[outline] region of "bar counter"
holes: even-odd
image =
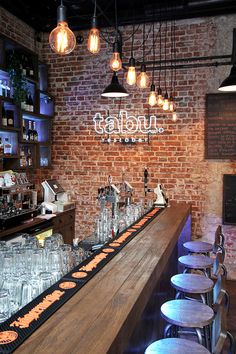
[[[176,247],[179,237],[190,215],[191,210],[190,205],[183,203],[171,203],[171,207],[166,208],[143,230],[136,236],[107,264],[70,299],[60,308],[20,346],[16,349],[15,353],[20,354],[45,353],[89,354],[123,353],[127,347],[132,334],[149,300],[167,265],[168,260]]]

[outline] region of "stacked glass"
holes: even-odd
[[[68,244],[64,244],[62,234],[55,234],[45,239],[44,247],[40,248],[37,238],[25,234],[23,237],[23,242],[17,242],[7,243],[4,241],[0,241],[0,323],[3,322],[13,314],[23,307],[56,282],[64,275],[85,259],[85,254],[82,249],[78,247],[74,249]]]

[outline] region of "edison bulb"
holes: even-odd
[[[148,99],[148,104],[151,106],[153,106],[157,104],[157,96],[155,90],[155,86],[156,85],[152,84],[150,89],[150,93]]]
[[[146,72],[142,72],[138,75],[137,82],[137,86],[140,88],[147,88],[149,85],[149,81],[150,83],[149,77]]]
[[[172,99],[170,99],[169,105],[169,109],[172,113],[174,111],[175,107],[174,100]]]
[[[168,94],[166,93],[164,97],[163,106],[162,107],[164,111],[167,111],[169,109],[169,105]]]
[[[99,53],[100,49],[100,31],[96,28],[91,28],[89,32],[87,48],[92,54],[96,54]]]
[[[67,22],[61,21],[62,22],[58,22],[57,27],[51,31],[49,38],[49,43],[51,47],[54,52],[61,55],[65,55],[70,53],[74,50],[76,43],[76,39],[74,34],[69,28]]]
[[[135,85],[136,81],[136,70],[134,66],[130,66],[128,70],[126,81],[127,81],[127,84],[131,85]]]
[[[177,114],[175,110],[174,110],[172,114],[172,121],[175,122],[177,121]]]
[[[117,71],[119,71],[122,67],[122,62],[120,57],[120,53],[118,52],[113,52],[112,57],[110,61],[110,66],[112,70],[116,72]]]

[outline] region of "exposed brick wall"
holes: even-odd
[[[143,172],[145,167],[149,169],[151,189],[158,182],[163,184],[171,200],[191,202],[193,213],[193,235],[212,241],[215,229],[222,219],[222,177],[224,173],[236,173],[236,161],[204,160],[204,138],[205,94],[215,92],[228,71],[230,67],[185,69],[177,71],[176,99],[179,120],[174,124],[168,115],[163,115],[158,108],[151,108],[150,113],[160,116],[160,123],[166,131],[161,135],[152,137],[150,144],[143,144],[132,146],[117,144],[102,144],[94,131],[92,119],[95,112],[105,113],[109,109],[111,113],[116,113],[120,107],[132,114],[147,114],[147,98],[148,90],[142,91],[140,89],[127,87],[131,95],[119,105],[119,101],[102,99],[100,93],[112,78],[108,65],[111,50],[106,43],[102,43],[101,55],[93,56],[87,52],[86,41],[81,45],[77,45],[73,53],[66,57],[60,57],[50,51],[46,34],[40,55],[49,65],[49,75],[50,91],[55,97],[56,108],[55,123],[53,129],[53,147],[52,151],[53,167],[51,171],[39,172],[33,176],[39,183],[47,174],[58,179],[65,189],[72,191],[73,199],[77,200],[76,223],[76,234],[82,238],[90,234],[95,215],[98,211],[96,196],[98,187],[106,183],[108,175],[112,174],[114,183],[121,181],[122,173],[125,172],[126,178],[134,187],[136,200],[143,196]],[[224,16],[212,18],[198,19],[177,22],[176,32],[177,38],[176,44],[177,58],[231,53],[232,30],[236,16]],[[236,228],[232,226],[225,226],[227,254],[226,261],[229,267],[231,277],[236,279],[236,267],[234,260],[236,253]],[[125,42],[124,50],[127,63],[131,42]],[[127,39],[131,29],[127,27],[121,29]],[[142,34],[139,30],[135,41],[142,42]],[[141,57],[142,50],[135,48],[135,57]],[[170,73],[167,72],[167,87],[169,88]],[[164,86],[164,78],[162,73],[160,83]],[[170,43],[170,29],[168,29],[168,43]],[[155,52],[158,58],[159,52],[158,45]],[[158,84],[158,72],[154,79]],[[225,42],[222,46],[222,35]],[[171,54],[168,48],[167,57]],[[122,82],[122,74],[118,77]],[[149,198],[154,198],[150,193]]]

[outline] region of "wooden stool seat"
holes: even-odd
[[[185,293],[200,294],[204,294],[209,292],[213,289],[214,285],[213,281],[207,277],[203,275],[193,274],[177,274],[171,277],[171,285],[177,290]]]
[[[186,267],[186,268],[197,269],[204,269],[211,268],[213,264],[214,260],[207,256],[201,255],[188,255],[186,256],[182,256],[178,258],[179,263]]]
[[[178,299],[176,300],[171,300],[164,303],[161,307],[161,316],[169,323],[178,326],[182,327],[197,328],[202,328],[210,324],[214,317],[214,313],[213,309],[209,306],[196,301]]]
[[[214,245],[211,244],[206,242],[200,241],[188,241],[183,244],[184,248],[188,250],[189,252],[196,253],[208,253],[212,251],[213,251]]]
[[[166,338],[154,342],[148,346],[144,354],[191,354],[208,354],[210,353],[204,346],[190,340],[183,339],[179,338]]]

